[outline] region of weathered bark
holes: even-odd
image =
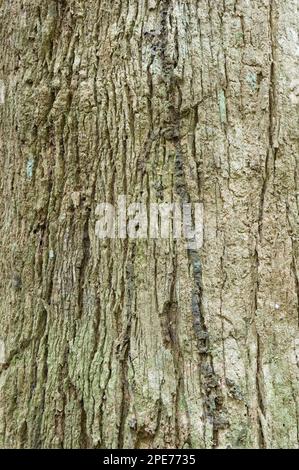
[[[298,320],[299,305],[298,154],[298,0],[108,0],[0,0],[0,44],[1,274],[0,293],[1,301],[0,336],[5,346],[5,362],[1,367],[0,441],[2,447],[100,447],[111,448],[198,447],[273,447],[294,448],[298,446]],[[186,251],[185,244],[171,240],[158,241],[98,240],[95,235],[97,202],[115,202],[121,193],[132,201],[149,202],[189,200],[204,203],[204,246],[197,252]]]

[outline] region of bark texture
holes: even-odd
[[[298,131],[299,81],[298,0],[47,0],[0,0],[0,212],[1,216],[0,237],[0,336],[6,359],[0,367],[0,442],[2,447],[39,448],[230,448],[298,448],[299,268],[299,182]],[[172,240],[149,241],[97,240],[95,206],[100,202],[116,203],[118,195],[126,194],[130,202],[199,201],[204,203],[204,246],[199,251],[187,251],[184,243]]]

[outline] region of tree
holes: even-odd
[[[98,0],[14,0],[1,0],[0,50],[1,266],[1,414],[1,447],[34,448],[155,448],[270,447],[295,448],[298,444],[298,314],[299,310],[298,213],[298,4],[296,0],[204,0]],[[202,202],[204,209],[204,242],[201,250],[188,249],[182,240],[99,239],[96,235],[96,205],[105,202],[115,205],[121,194],[131,202]]]

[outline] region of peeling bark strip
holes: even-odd
[[[298,371],[299,265],[298,52],[299,48],[298,7],[297,0],[215,1],[176,0],[82,1],[1,0],[0,5],[0,189],[0,273],[0,334],[2,349],[0,368],[0,446],[7,448],[297,448],[299,432]],[[182,240],[99,240],[95,233],[97,204],[105,202],[115,205],[120,195],[126,195],[128,203],[179,203],[204,203],[204,243],[201,250],[188,249]]]

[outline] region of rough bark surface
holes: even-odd
[[[299,246],[298,67],[299,55],[298,0],[84,0],[0,0],[0,191],[0,251],[0,338],[5,347],[5,362],[0,367],[0,447],[41,448],[213,448],[298,448]],[[199,201],[204,203],[204,245],[198,252],[186,250],[185,244],[172,240],[149,241],[99,240],[95,237],[96,204],[107,201],[114,204],[122,193],[132,202]]]

